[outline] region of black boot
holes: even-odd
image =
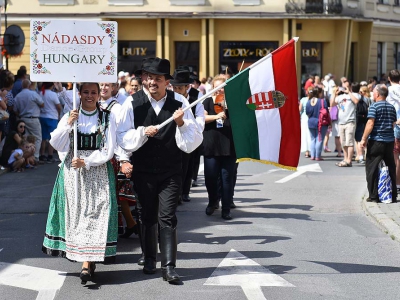
[[[176,228],[174,229],[170,227],[165,227],[160,230],[160,238],[161,260],[162,274],[164,281],[167,281],[172,284],[182,284],[179,276],[175,270],[176,265],[177,249],[177,239]]]
[[[157,223],[151,226],[143,226],[144,239],[144,255],[145,253],[144,261],[144,265],[143,272],[146,274],[154,274],[156,271],[156,265],[157,245],[158,225]]]
[[[141,256],[138,261],[138,265],[142,265],[143,266],[145,261],[144,250],[144,229],[143,231],[144,226],[142,226],[140,222],[137,223],[139,227],[138,233],[139,237],[140,245],[142,252]]]

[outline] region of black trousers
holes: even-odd
[[[216,206],[219,196],[219,189],[221,186],[221,196],[222,212],[225,213],[230,211],[230,205],[232,201],[233,193],[234,175],[236,158],[229,156],[212,156],[208,157],[204,157],[204,168],[205,182],[209,198],[209,202],[208,206]],[[220,181],[217,179],[220,178]]]
[[[172,174],[170,173],[162,173],[158,174],[141,172],[133,172],[133,179],[135,183],[135,189],[137,193],[142,210],[141,211],[141,218],[143,226],[150,227],[158,223],[159,223],[161,229],[165,227],[169,227],[176,228],[177,225],[176,210],[182,186],[182,176],[181,172]]]
[[[396,169],[393,152],[394,142],[390,142],[388,143],[370,140],[369,140],[367,145],[366,162],[365,166],[366,170],[366,175],[367,185],[369,193],[369,197],[373,200],[378,200],[378,188],[379,164],[382,159],[388,168],[390,177],[392,182],[392,199],[396,200],[397,196],[396,177]]]
[[[194,158],[193,153],[182,153],[182,195],[188,195],[190,191],[192,179],[194,162]]]
[[[199,170],[200,162],[201,153],[201,149],[199,149],[203,146],[200,146],[192,152],[193,162],[193,172],[192,179],[196,181],[197,181],[198,174]]]

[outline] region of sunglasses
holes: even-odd
[[[17,127],[19,128],[25,128],[25,126],[24,125],[20,125],[20,126]]]

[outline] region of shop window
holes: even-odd
[[[200,51],[199,42],[175,42],[175,65],[176,67],[185,65],[186,66],[192,67],[193,71],[197,73],[198,74],[199,67],[199,63]]]
[[[301,42],[301,82],[303,87],[305,82],[309,77],[309,75],[319,76],[322,77],[322,42]]]
[[[389,4],[389,0],[378,0],[378,4]]]
[[[108,0],[108,4],[111,5],[144,5],[144,1],[142,0]]]
[[[324,1],[322,0],[306,0],[305,12],[308,13],[313,13],[322,14],[324,11]]]
[[[394,69],[396,69],[400,70],[400,43],[394,43]]]
[[[377,45],[377,76],[379,80],[381,78],[383,74],[386,74],[386,70],[387,52],[387,47],[386,43],[380,42],[378,42]]]
[[[201,6],[205,5],[206,0],[170,0],[170,4],[172,5],[179,6]]]
[[[119,40],[118,43],[118,71],[124,71],[133,74],[134,71],[140,69],[143,58],[155,57],[156,51],[156,41],[129,41]]]
[[[400,0],[394,0],[394,6],[400,6]]]
[[[252,6],[256,5],[260,5],[261,4],[260,2],[262,1],[258,0],[233,0],[235,6],[236,5],[244,6],[247,5]]]
[[[39,4],[42,5],[74,5],[75,0],[39,0]]]

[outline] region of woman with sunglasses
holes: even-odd
[[[116,255],[117,233],[117,204],[114,172],[110,161],[113,156],[116,145],[116,115],[107,110],[101,110],[98,101],[100,97],[100,86],[96,83],[83,83],[79,89],[81,104],[79,110],[73,110],[63,116],[55,130],[51,134],[50,144],[58,151],[64,155],[52,194],[42,251],[48,255],[64,257],[72,261],[82,262],[80,277],[82,285],[91,280],[95,269],[95,262],[114,262]],[[77,120],[78,134],[78,155],[74,158],[73,151],[73,125]],[[75,189],[74,180],[76,171],[78,174],[78,200],[75,199]]]
[[[7,136],[3,147],[2,154],[0,158],[0,165],[5,166],[9,165],[8,164],[8,159],[9,159],[12,152],[13,151],[18,148],[23,140],[25,132],[25,125],[24,121],[20,120],[16,122],[16,129],[11,131]]]

